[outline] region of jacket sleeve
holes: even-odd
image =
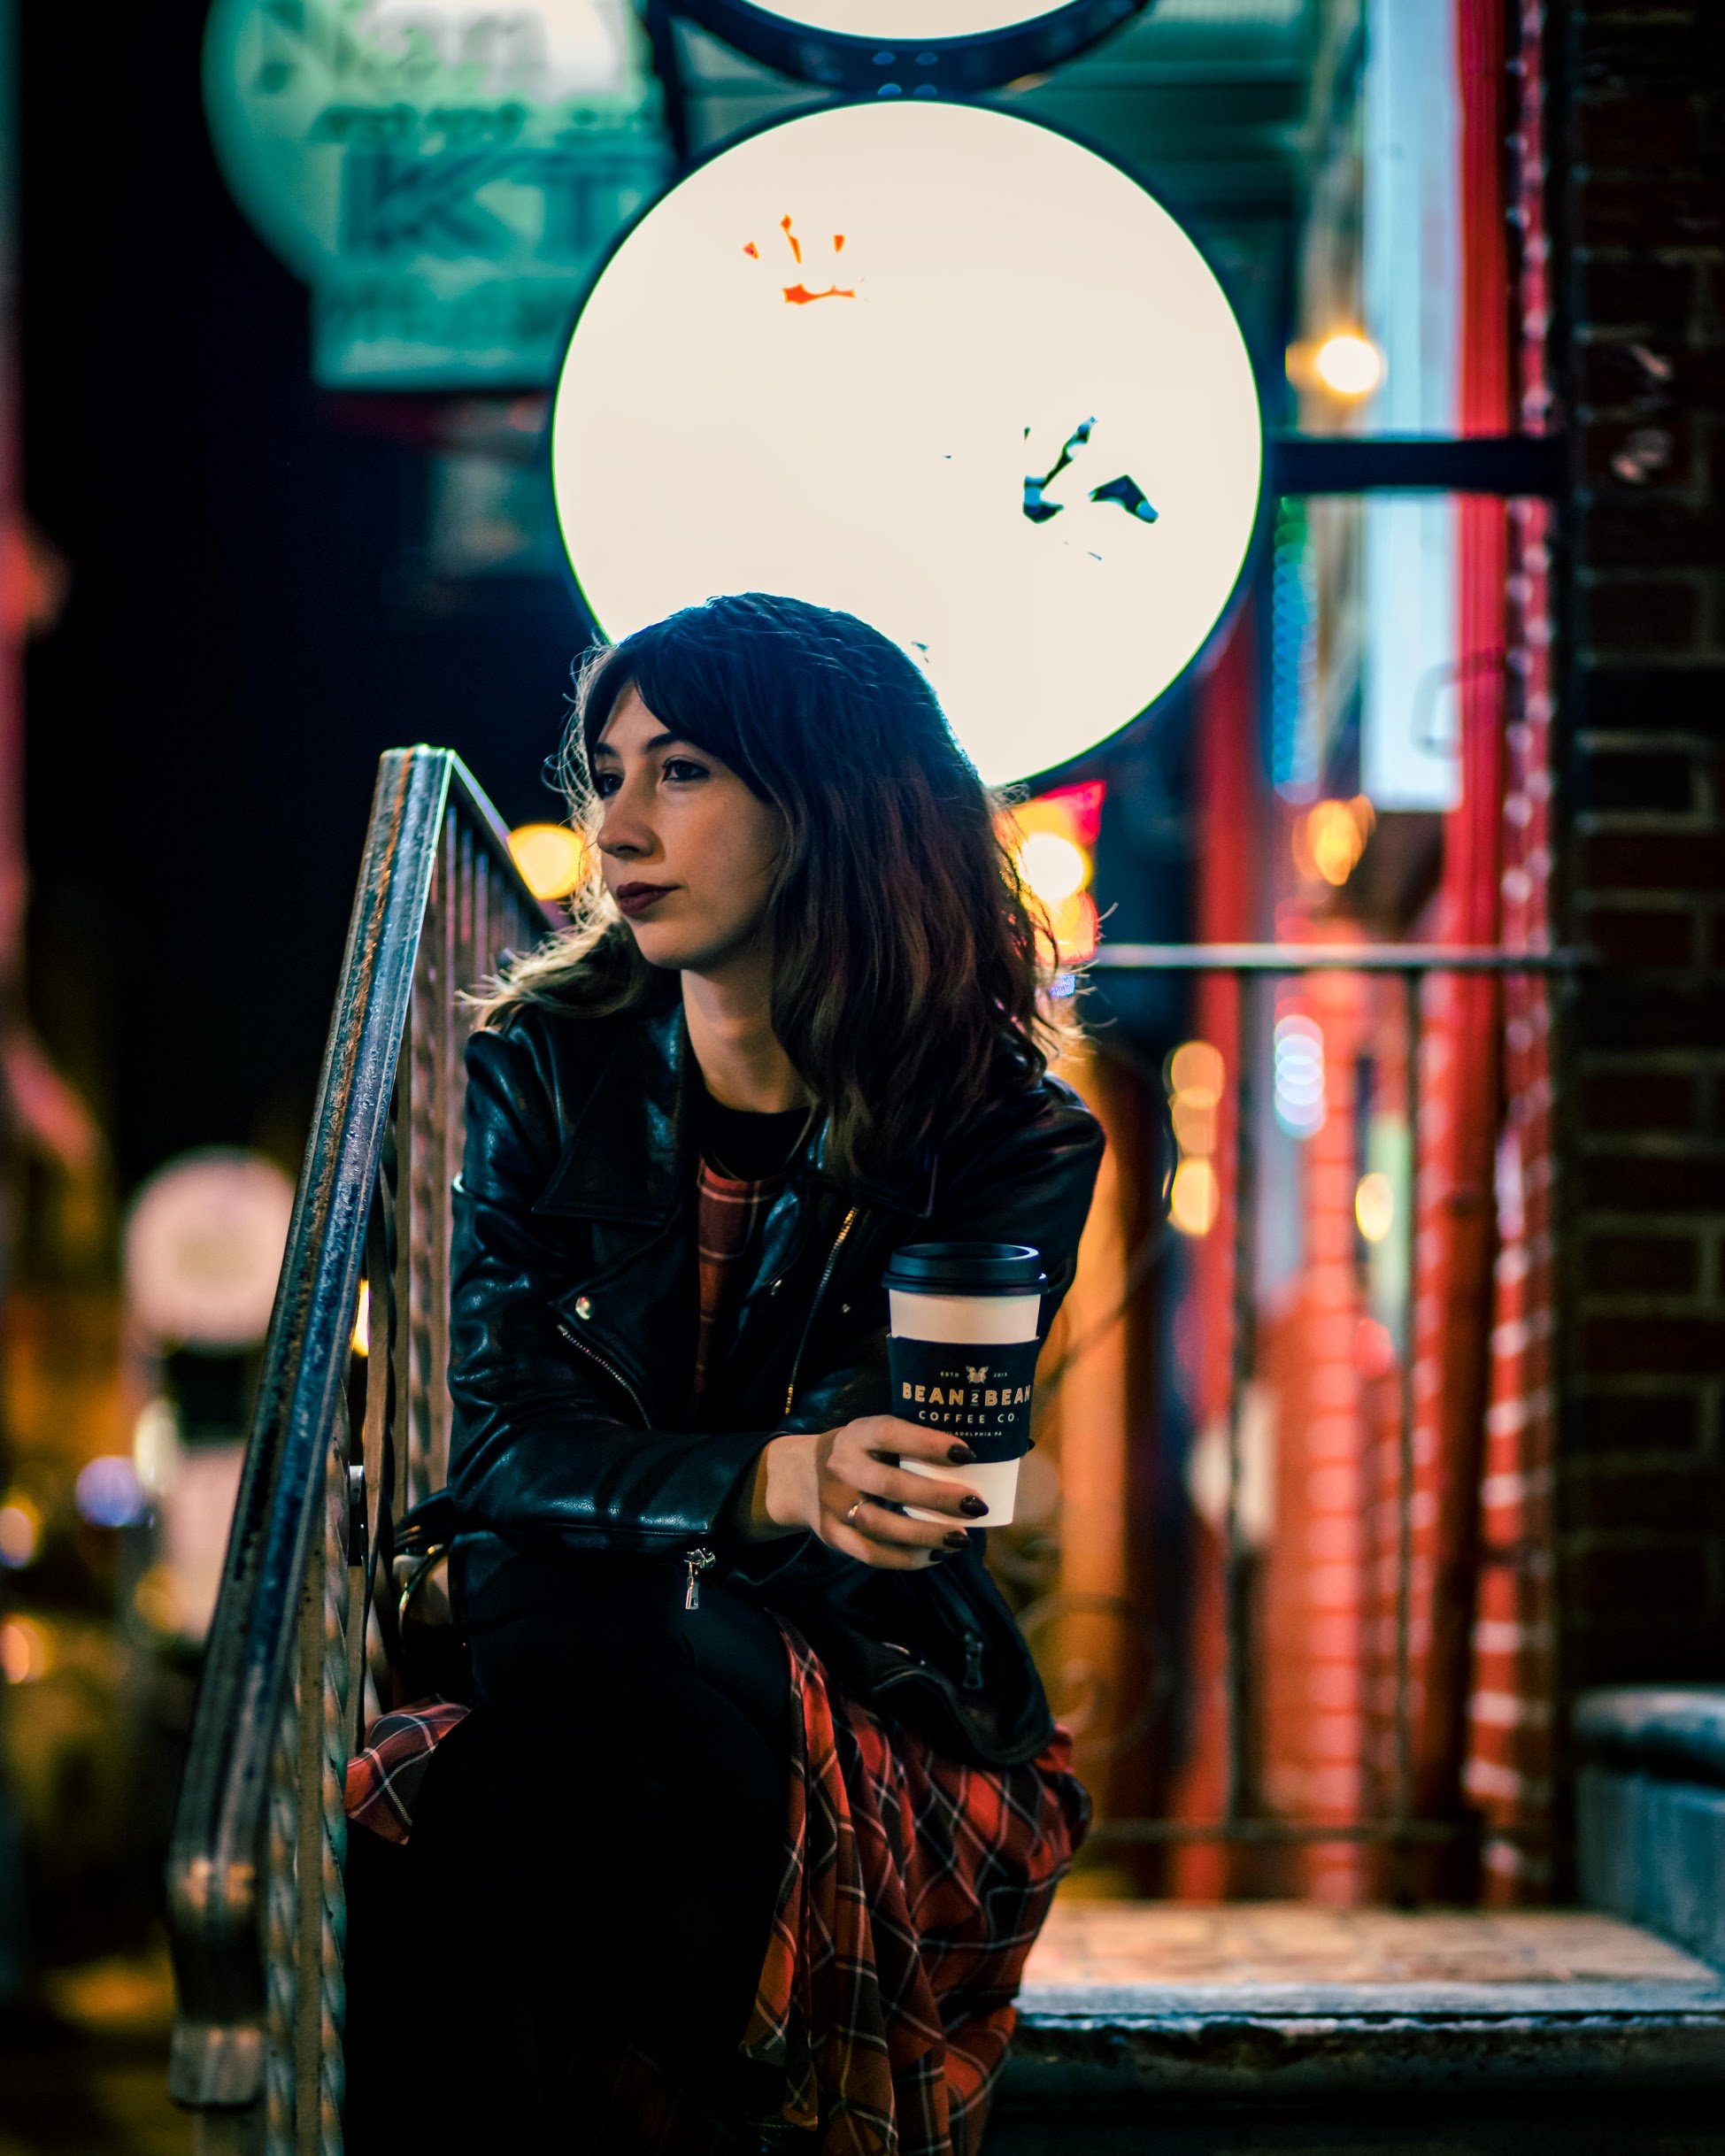
[[[574,1284],[571,1253],[558,1224],[532,1212],[556,1165],[555,1117],[528,1042],[509,1031],[479,1031],[466,1043],[467,1090],[463,1166],[453,1187],[449,1380],[453,1408],[449,1485],[462,1530],[553,1530],[565,1541],[597,1548],[671,1551],[715,1537],[733,1493],[773,1431],[709,1434],[643,1428],[620,1421],[613,1405],[597,1392],[588,1362],[559,1337],[552,1301]]]
[[[962,1167],[949,1188],[938,1190],[933,1215],[903,1235],[903,1241],[984,1240],[1029,1243],[1040,1251],[1048,1282],[1042,1297],[1036,1336],[1044,1342],[1075,1274],[1079,1244],[1090,1207],[1105,1143],[1102,1125],[1073,1089],[1051,1080],[1033,1121],[1005,1114],[994,1135],[962,1155]],[[850,1322],[826,1330],[812,1343],[794,1413],[781,1421],[779,1430],[826,1430],[859,1417],[891,1413],[887,1291],[878,1282],[859,1282]],[[773,1586],[776,1592],[817,1588],[867,1569],[807,1532],[731,1552],[726,1570],[746,1585]]]

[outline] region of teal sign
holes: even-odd
[[[630,0],[558,0],[489,8],[442,0],[213,0],[204,47],[204,96],[216,154],[232,193],[269,245],[312,288],[313,377],[331,389],[548,389],[555,377],[574,307],[620,228],[667,182],[670,166],[659,94]]]

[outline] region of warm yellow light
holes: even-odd
[[[180,1629],[182,1597],[173,1574],[166,1565],[159,1564],[146,1569],[134,1588],[132,1601],[135,1613],[150,1629],[163,1635],[172,1635]]]
[[[1171,1105],[1171,1117],[1174,1137],[1183,1157],[1208,1157],[1215,1151],[1217,1115],[1213,1102],[1196,1100],[1186,1093],[1176,1093]]]
[[[0,1675],[9,1684],[20,1685],[42,1678],[50,1667],[50,1643],[45,1629],[31,1619],[19,1614],[0,1624]]]
[[[354,1353],[362,1357],[368,1356],[369,1342],[369,1281],[362,1280],[359,1286],[355,1321],[351,1339],[351,1349]]]
[[[181,1454],[181,1435],[177,1414],[171,1400],[159,1394],[146,1401],[135,1425],[132,1452],[134,1468],[142,1491],[152,1499],[162,1498],[173,1486],[178,1474]]]
[[[1382,350],[1372,340],[1357,331],[1337,330],[1321,340],[1312,356],[1312,370],[1319,384],[1335,397],[1351,401],[1365,398],[1376,390],[1385,377],[1385,361]]]
[[[1052,936],[1055,965],[1072,966],[1084,963],[1095,954],[1099,938],[1098,915],[1094,903],[1088,893],[1080,891],[1044,906]]]
[[[1175,1170],[1170,1193],[1170,1222],[1178,1232],[1194,1238],[1206,1236],[1215,1222],[1220,1205],[1220,1187],[1215,1170],[1209,1159],[1184,1159]]]
[[[1052,829],[1031,831],[1018,851],[1019,874],[1044,905],[1052,906],[1076,895],[1090,883],[1092,865],[1086,851],[1072,839]]]
[[[564,897],[581,882],[587,871],[588,850],[583,836],[567,826],[536,822],[519,827],[509,834],[511,855],[537,899],[552,900]]]
[[[0,1565],[11,1570],[24,1567],[35,1559],[40,1544],[41,1518],[38,1508],[27,1494],[18,1490],[9,1494],[0,1510]]]
[[[1214,1109],[1221,1100],[1226,1079],[1222,1054],[1210,1043],[1196,1038],[1175,1048],[1169,1056],[1166,1075],[1171,1096],[1193,1109]]]
[[[1292,842],[1295,864],[1304,876],[1317,877],[1336,888],[1344,884],[1358,864],[1375,822],[1375,811],[1364,795],[1347,801],[1331,799],[1318,802],[1295,827]]]
[[[1393,1188],[1390,1176],[1382,1171],[1371,1171],[1361,1177],[1357,1187],[1354,1203],[1355,1221],[1364,1240],[1375,1244],[1385,1241],[1393,1228],[1395,1209]]]

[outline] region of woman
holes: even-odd
[[[491,983],[468,1048],[466,1151],[455,1194],[451,1366],[456,1592],[471,1649],[474,1710],[437,1751],[412,1831],[426,1876],[443,1877],[441,1946],[487,1968],[434,2048],[447,2121],[462,2106],[536,2148],[578,2116],[581,2147],[759,2148],[762,2131],[828,2150],[974,2151],[1008,2040],[1021,1963],[1089,1816],[1019,1629],[985,1569],[963,1444],[888,1413],[886,1260],[905,1242],[970,1238],[1035,1244],[1047,1275],[1042,1336],[1068,1287],[1104,1143],[1096,1118],[1046,1066],[1036,931],[986,791],[913,663],[853,616],[754,593],[685,609],[585,663],[562,772],[576,820],[596,843],[572,927]]]

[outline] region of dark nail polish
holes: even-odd
[[[974,1462],[975,1456],[973,1450],[962,1442],[954,1444],[949,1448],[948,1456],[949,1461],[955,1464],[968,1464]]]
[[[928,1559],[930,1564],[936,1564],[945,1561],[948,1552],[942,1549],[932,1549],[928,1552]]]
[[[978,1495],[971,1494],[961,1499],[959,1509],[973,1518],[985,1514],[989,1509],[986,1500]]]
[[[947,1547],[954,1549],[963,1549],[967,1547],[968,1538],[964,1531],[956,1529],[947,1533],[943,1538]]]

